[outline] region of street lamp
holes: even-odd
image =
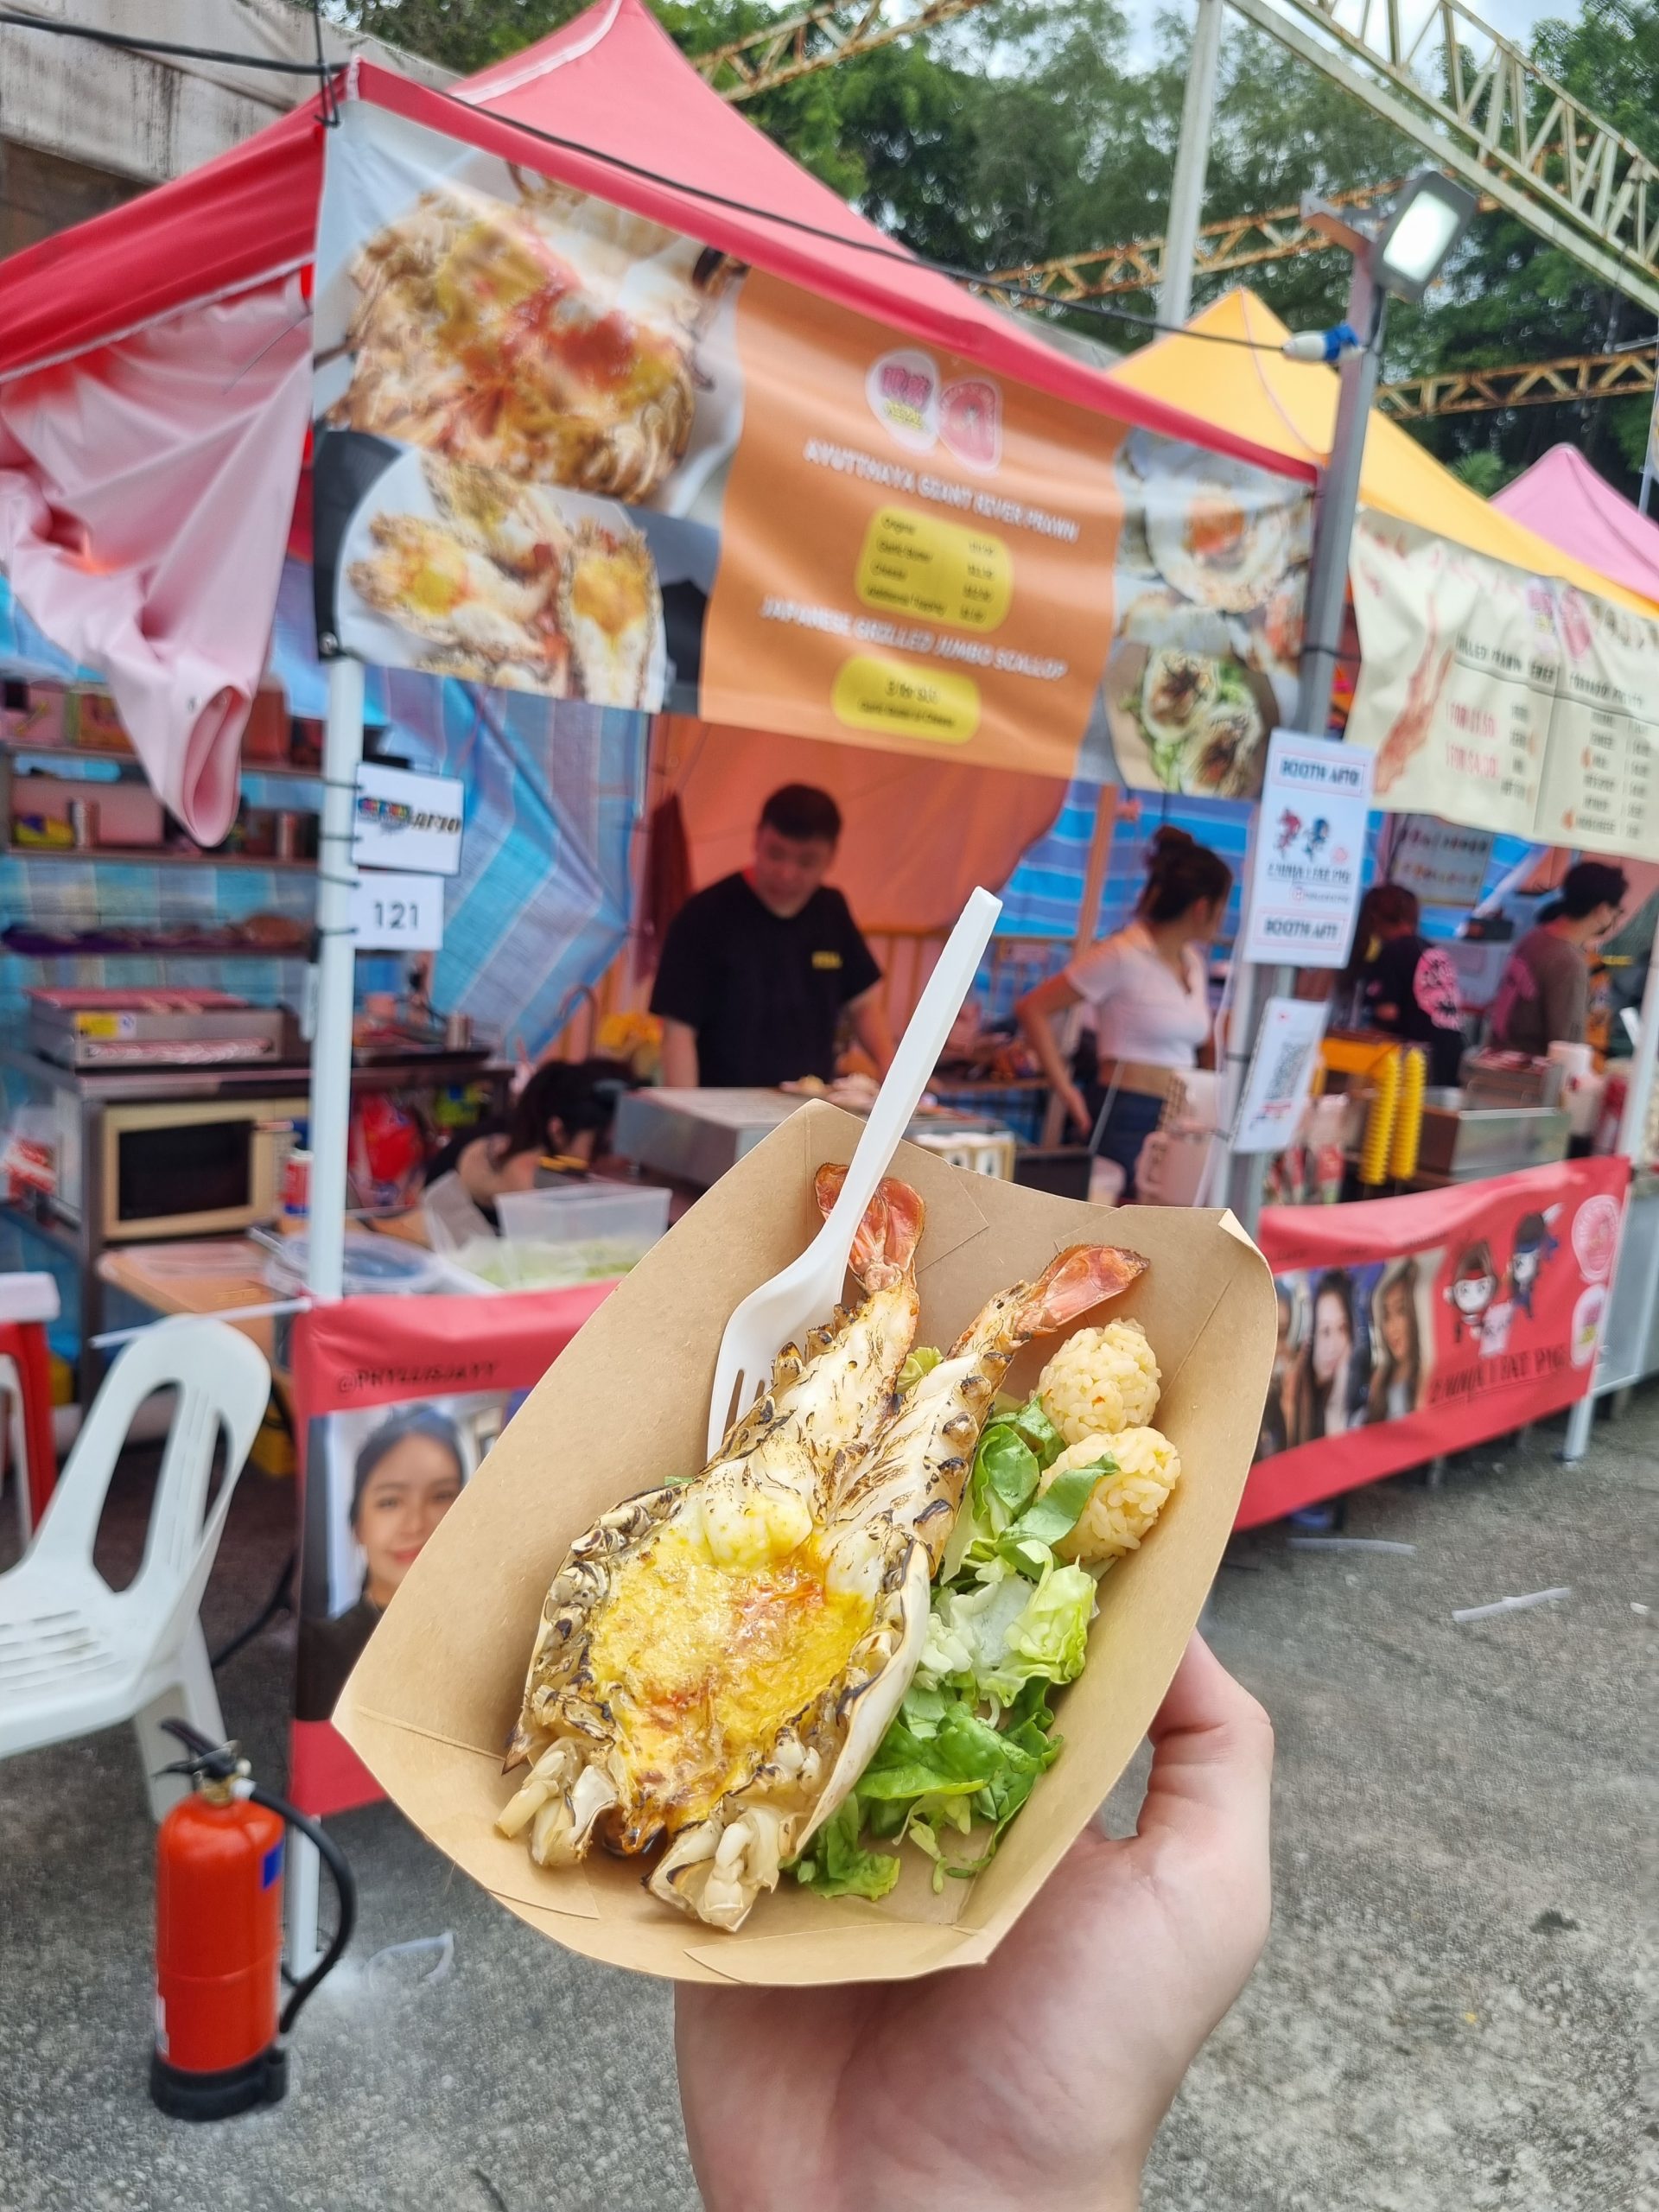
[[[1345,321],[1332,331],[1294,334],[1283,348],[1291,359],[1328,361],[1338,367],[1340,380],[1331,453],[1319,487],[1306,600],[1297,715],[1298,729],[1321,737],[1328,728],[1346,596],[1350,548],[1357,505],[1367,427],[1377,383],[1387,301],[1391,296],[1420,302],[1465,231],[1478,205],[1474,194],[1437,171],[1425,168],[1407,181],[1385,215],[1371,219],[1309,195],[1300,205],[1303,220],[1354,257]],[[1278,968],[1262,991],[1252,970],[1247,970],[1236,1001],[1235,1020],[1244,1050],[1230,1054],[1241,1077],[1255,1043],[1265,999],[1291,988],[1291,971]],[[1235,1155],[1229,1164],[1229,1203],[1253,1232],[1260,1211],[1266,1166],[1265,1155]]]
[[[1297,723],[1306,733],[1322,736],[1328,724],[1346,592],[1349,550],[1357,510],[1366,431],[1377,381],[1387,301],[1390,296],[1419,302],[1468,227],[1478,204],[1473,193],[1439,172],[1425,168],[1409,179],[1382,219],[1370,219],[1311,196],[1302,202],[1302,219],[1354,257],[1345,323],[1331,334],[1300,334],[1285,346],[1292,358],[1336,359],[1341,381],[1331,453],[1319,493],[1306,606]]]

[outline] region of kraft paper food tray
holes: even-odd
[[[700,1465],[716,1345],[737,1300],[801,1250],[817,1224],[810,1176],[821,1162],[849,1158],[861,1124],[826,1104],[804,1106],[733,1169],[629,1274],[554,1363],[424,1548],[346,1686],[334,1719],[396,1803],[458,1866],[538,1931],[589,1957],[670,1979],[793,1986],[902,1978],[986,1959],[1096,1810],[1136,1750],[1173,1675],[1217,1566],[1251,1461],[1275,1343],[1276,1304],[1268,1265],[1230,1217],[1190,1210],[1098,1209],[950,1167],[925,1150],[903,1146],[893,1166],[926,1200],[918,1343],[948,1344],[993,1292],[1039,1274],[1058,1250],[1082,1240],[1125,1243],[1153,1262],[1132,1291],[1099,1313],[1141,1319],[1164,1370],[1159,1422],[1180,1449],[1183,1476],[1148,1541],[1103,1577],[1085,1674],[1056,1700],[1065,1747],[986,1871],[935,1896],[920,1853],[887,1900],[821,1899],[786,1876],[734,1935],[704,1926],[648,1895],[638,1864],[594,1850],[577,1869],[543,1870],[492,1824],[518,1783],[500,1771],[544,1594],[571,1541],[607,1507]],[[1052,1340],[1038,1339],[1014,1370],[1013,1388],[1033,1382]]]

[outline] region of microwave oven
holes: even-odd
[[[93,1124],[99,1152],[92,1231],[100,1243],[243,1230],[274,1220],[278,1210],[283,1166],[296,1124],[309,1112],[307,1098],[296,1096],[109,1103]],[[87,1207],[86,1164],[60,1144],[57,1209],[79,1221]]]

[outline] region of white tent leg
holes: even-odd
[[[357,773],[362,753],[364,678],[360,663],[340,657],[327,664],[328,694],[323,755],[324,791],[319,845],[317,973],[309,1099],[308,1290],[320,1301],[341,1296],[351,1090],[355,956],[349,920],[353,809]],[[285,1902],[289,1968],[298,1979],[318,1962],[319,1854],[308,1839],[289,1835]]]
[[[360,663],[340,657],[328,662],[328,700],[323,755],[324,789],[319,848],[317,990],[309,1101],[308,1289],[318,1300],[331,1300],[341,1295],[346,1206],[355,956],[349,928],[353,803],[362,751],[364,679]]]

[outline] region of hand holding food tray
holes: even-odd
[[[1147,1410],[1151,1363],[1163,1373],[1155,1419],[1182,1467],[1154,1535],[1103,1576],[1082,1671],[1062,1689],[1049,1674],[1050,1728],[1001,1706],[1033,1769],[1024,1808],[988,1852],[994,1822],[965,1837],[920,1809],[941,1859],[985,1862],[965,1878],[942,1878],[899,1799],[910,1834],[885,1895],[831,1894],[810,1852],[728,1929],[677,1909],[647,1889],[676,1847],[632,1860],[599,1848],[547,1867],[495,1824],[526,1783],[525,1768],[503,1775],[501,1753],[524,1716],[525,1675],[549,1590],[576,1541],[619,1505],[675,1491],[700,1469],[709,1373],[727,1313],[747,1290],[798,1250],[813,1228],[815,1171],[847,1154],[857,1125],[828,1106],[810,1105],[740,1163],[639,1265],[548,1374],[417,1562],[348,1686],[336,1720],[393,1798],[441,1847],[528,1923],[583,1954],[670,1978],[805,1984],[899,1978],[988,1956],[1131,1758],[1178,1663],[1224,1547],[1248,1469],[1274,1347],[1275,1308],[1266,1266],[1233,1224],[1215,1214],[1096,1209],[963,1173],[906,1147],[891,1172],[921,1196],[927,1220],[916,1264],[917,1344],[952,1344],[1014,1282],[1036,1285],[1071,1246],[1133,1250],[1149,1263],[1109,1307],[1068,1315],[1064,1328],[1135,1322],[1149,1351],[1118,1363],[1111,1420]],[[959,1597],[972,1597],[975,1546],[1039,1541],[1058,1554],[1096,1495],[1098,1475],[1063,1465],[1036,1423],[1033,1467],[1004,1466],[993,1511],[985,1475],[966,1474],[971,1510],[1001,1524],[969,1535],[952,1516],[963,1557],[940,1560]],[[1002,1386],[1021,1408],[1057,1347],[1052,1338],[1019,1354]],[[880,1815],[851,1846],[843,1825],[819,1850],[846,1871],[851,1852],[894,1855]],[[941,1700],[963,1705],[955,1731],[989,1710],[970,1690],[973,1666],[932,1672]],[[1121,1500],[1100,1530],[1108,1550],[1135,1533]],[[981,1624],[970,1605],[946,1624],[971,1643]],[[1147,1502],[1171,1471],[1148,1447]],[[919,1663],[933,1609],[914,1606]],[[913,1531],[925,1590],[929,1552],[918,1511]],[[1026,1591],[1009,1588],[988,1604],[1023,1610]],[[1075,1657],[1080,1619],[1052,1639]],[[1070,1512],[1069,1529],[1052,1543],[1043,1531]],[[917,1561],[894,1554],[900,1588]],[[1071,1426],[1058,1372],[1051,1395]]]

